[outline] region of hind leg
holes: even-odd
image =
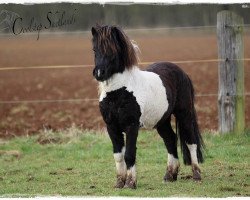
[[[197,152],[197,144],[189,144],[187,143],[188,148],[190,153],[191,159],[191,163],[193,175],[193,179],[198,181],[201,180],[201,171],[198,163]],[[192,143],[191,141],[190,143]]]
[[[166,173],[164,177],[164,181],[169,182],[176,181],[179,169],[179,163],[177,151],[177,137],[173,130],[172,129],[170,122],[171,118],[170,118],[165,122],[167,123],[162,123],[162,124],[157,126],[157,130],[160,136],[162,137],[168,152],[168,161]]]
[[[199,166],[199,162],[203,162],[202,154],[201,149],[201,139],[195,114],[191,112],[191,113],[187,111],[182,111],[181,114],[177,115],[177,118],[179,125],[178,125],[180,133],[180,137],[182,145],[183,152],[184,158],[184,163],[192,166],[193,178],[195,180],[201,180],[201,171]]]

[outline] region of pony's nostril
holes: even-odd
[[[98,79],[99,81],[99,79],[103,79],[103,77],[104,77],[106,72],[105,71],[104,69],[97,68],[96,67],[93,71],[94,78],[95,76],[97,80]]]
[[[100,77],[104,76],[105,74],[105,70],[101,69],[98,69],[97,72],[97,76]]]
[[[101,70],[101,75],[104,75],[105,74],[105,70]]]

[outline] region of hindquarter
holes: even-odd
[[[188,76],[181,68],[176,65],[172,63],[166,62],[160,62],[152,64],[148,67],[147,71],[153,72],[159,75],[162,81],[164,86],[166,89],[167,98],[169,103],[169,109],[164,115],[161,121],[165,121],[171,114],[176,114],[182,111],[182,110],[186,110],[189,109],[189,108],[192,103],[193,91],[193,87],[191,82]]]

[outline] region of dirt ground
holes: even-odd
[[[0,137],[11,137],[17,135],[26,135],[38,133],[38,131],[44,128],[59,129],[69,127],[73,124],[86,129],[102,129],[105,127],[98,109],[98,101],[92,99],[98,98],[97,89],[97,82],[92,78],[92,67],[78,68],[70,68],[47,69],[34,69],[8,70],[0,71]],[[35,36],[15,37],[17,36],[4,37],[0,37],[0,68],[7,67],[53,66],[54,65],[85,65],[93,64],[93,58],[90,35],[78,34],[80,35],[54,35],[49,37],[44,35],[37,42]],[[212,59],[217,59],[217,43],[215,34],[190,34],[183,36],[185,34],[140,34],[130,33],[129,37],[137,42],[141,50],[141,62],[172,61],[178,61]],[[199,94],[217,94],[218,87],[217,62],[207,62],[203,63],[183,63],[177,64],[186,71],[193,81],[196,93],[196,106],[199,123],[201,130],[214,129],[218,129],[217,102],[217,96],[199,96]],[[3,103],[3,101],[44,100],[64,100],[67,99],[91,99],[87,101],[55,102],[11,103]],[[245,60],[245,88],[246,92],[250,92],[250,62]],[[250,128],[250,97],[246,95],[246,125]],[[245,34],[245,57],[250,58],[250,36]],[[146,66],[139,66],[143,68]]]

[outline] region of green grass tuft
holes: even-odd
[[[209,133],[203,134],[206,146],[205,153],[205,163],[201,165],[203,181],[198,183],[190,179],[191,171],[190,166],[184,166],[181,159],[181,167],[177,182],[164,184],[162,179],[166,169],[167,155],[163,142],[156,132],[141,131],[139,135],[137,147],[137,164],[138,186],[137,190],[123,189],[122,190],[113,188],[115,181],[115,164],[113,160],[112,147],[110,140],[106,134],[97,134],[93,132],[83,132],[74,128],[64,131],[55,133],[50,131],[45,131],[38,136],[14,138],[14,139],[0,143],[0,196],[5,197],[17,197],[21,196],[29,197],[45,195],[82,196],[130,196],[153,197],[218,197],[241,196],[250,196],[250,139],[249,132],[244,135],[236,135],[230,134],[221,136]]]

